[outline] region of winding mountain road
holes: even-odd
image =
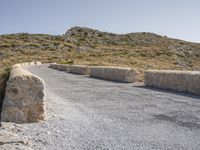
[[[132,150],[136,149],[149,150],[162,149],[179,150],[196,150],[200,149],[200,97],[192,95],[162,91],[143,87],[136,84],[119,83],[90,78],[86,76],[70,74],[48,68],[47,65],[33,66],[26,69],[44,79],[46,86],[46,97],[48,120],[45,122],[30,124],[25,124],[21,125],[18,134],[25,137],[31,141],[30,149],[62,150],[78,149],[92,150]]]

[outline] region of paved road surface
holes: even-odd
[[[200,150],[200,97],[156,90],[140,87],[134,84],[119,83],[90,78],[85,76],[71,74],[47,68],[46,64],[41,66],[35,66],[28,68],[28,70],[44,79],[46,83],[46,99],[47,103],[48,121],[36,124],[27,124],[20,126],[19,135],[27,137],[31,142],[30,148],[34,149],[61,150],[79,149],[90,150],[133,150],[137,149],[146,150],[156,149],[183,150]]]

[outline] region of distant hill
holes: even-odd
[[[84,28],[78,27],[74,27],[67,31],[65,35],[70,38],[72,39],[76,39],[78,44],[79,43],[86,45],[98,44],[109,45],[115,45],[142,46],[153,45],[160,44],[168,38],[162,37],[162,36],[151,33],[141,32],[143,33],[138,33],[120,34],[115,34],[106,32],[102,32],[97,30],[95,30],[88,28],[82,27]]]
[[[5,69],[13,64],[20,62],[31,61],[53,62],[64,63],[70,63],[94,65],[104,65],[127,66],[139,69],[142,73],[146,69],[168,69],[191,70],[200,70],[200,44],[196,43],[188,42],[182,40],[174,39],[152,33],[148,33],[144,32],[140,33],[118,34],[109,33],[82,27],[74,27],[66,32],[66,34],[57,36],[40,34],[32,34],[24,33],[4,35],[0,35],[0,95],[2,95],[4,87],[2,86],[5,81]]]

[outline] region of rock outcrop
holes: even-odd
[[[105,66],[93,66],[95,67],[91,67],[90,72],[90,76],[92,77],[104,79],[109,80],[121,82],[125,82],[129,83],[134,82],[138,82],[139,80],[139,75],[137,71],[137,70],[131,68],[121,67]]]

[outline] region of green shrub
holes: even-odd
[[[61,61],[60,64],[73,64],[75,62],[73,60],[69,59],[65,61]]]

